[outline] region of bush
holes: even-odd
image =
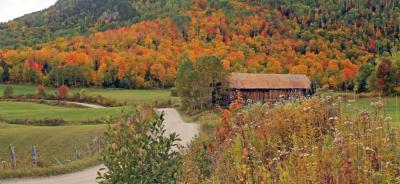
[[[4,90],[3,93],[3,98],[7,98],[5,99],[9,98],[12,98],[13,96],[13,88],[11,86],[7,85]]]
[[[45,98],[46,96],[45,87],[42,85],[38,85],[37,88],[37,94],[38,98]]]
[[[86,99],[88,97],[87,92],[87,90],[83,89],[82,88],[79,92],[79,99],[82,100]]]
[[[67,86],[63,85],[61,87],[60,85],[59,92],[59,97],[63,99],[65,99],[67,96],[69,90]]]
[[[171,91],[171,96],[176,97],[178,96],[178,92],[176,88],[172,88]]]
[[[5,122],[8,122],[10,124],[24,125],[39,126],[61,126],[67,124],[67,123],[65,120],[61,119],[49,119],[45,118],[47,119],[42,119],[38,120],[34,119],[16,119],[8,121]]]
[[[158,116],[150,109],[146,109],[142,111],[137,111],[128,118],[122,120],[116,125],[110,125],[105,135],[106,147],[102,154],[104,163],[108,170],[105,174],[100,174],[99,179],[104,179],[106,183],[176,183],[178,172],[180,167],[181,159],[180,154],[172,148],[179,139],[175,133],[172,134],[167,137],[164,136],[163,116]]]
[[[396,95],[400,95],[400,86],[398,86],[394,88],[394,92]]]

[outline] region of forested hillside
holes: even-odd
[[[190,2],[177,0],[164,0],[160,1],[148,0],[59,0],[55,5],[45,10],[27,15],[10,22],[0,25],[0,48],[14,48],[22,45],[31,46],[61,37],[69,37],[75,35],[87,34],[133,24],[145,20],[150,20],[175,14],[179,9],[183,9],[190,6]]]
[[[299,0],[217,0],[213,1],[201,0],[185,1],[181,0],[163,1],[117,1],[118,3],[108,0],[78,0],[74,1],[60,1],[52,8],[3,25],[0,42],[5,46],[29,45],[56,38],[56,40],[30,47],[20,47],[16,50],[2,50],[0,57],[2,64],[0,81],[18,83],[43,83],[47,85],[96,86],[134,88],[165,87],[173,86],[178,63],[183,59],[189,59],[194,62],[201,56],[212,55],[220,59],[226,70],[242,72],[281,73],[307,74],[313,81],[315,85],[324,86],[334,89],[364,91],[389,88],[384,93],[395,91],[395,87],[399,82],[400,54],[398,50],[400,29],[400,2],[392,0],[361,0],[357,1],[343,0],[321,0],[317,1]],[[69,7],[60,4],[73,2],[83,4],[70,9],[70,14],[57,14],[57,9]],[[99,32],[108,28],[136,23],[130,26]],[[21,26],[23,22],[33,24],[32,21],[44,26]],[[115,20],[113,10],[120,12],[117,7],[123,7],[126,14],[116,13]],[[66,36],[85,33],[94,33],[70,38]],[[49,33],[47,37],[41,39],[42,32]],[[9,39],[19,40],[14,45]]]

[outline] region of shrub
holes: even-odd
[[[13,88],[11,86],[7,85],[4,90],[3,93],[3,98],[12,98],[13,96]]]
[[[79,92],[79,96],[80,100],[83,100],[87,98],[88,97],[87,92],[87,90],[83,89],[82,88]]]
[[[159,116],[154,113],[151,109],[146,109],[142,111],[137,111],[128,118],[124,118],[116,125],[110,125],[105,135],[106,147],[102,154],[104,163],[108,170],[106,173],[100,175],[98,179],[105,179],[105,183],[176,183],[178,172],[180,167],[181,159],[180,154],[172,148],[179,139],[175,133],[165,137],[164,134],[163,115]]]
[[[176,97],[178,96],[178,92],[176,88],[172,88],[171,91],[171,96]]]
[[[398,86],[394,88],[394,91],[396,95],[400,95],[400,86]]]
[[[38,98],[45,98],[46,96],[45,87],[42,85],[38,85],[37,88],[37,94]]]
[[[45,118],[47,119],[16,119],[8,121],[5,122],[8,122],[10,124],[24,125],[39,126],[61,126],[66,124],[67,123],[65,120],[61,119],[49,119]]]
[[[66,98],[69,90],[67,86],[63,85],[61,87],[60,85],[59,92],[59,97],[63,99]]]

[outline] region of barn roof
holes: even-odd
[[[229,87],[233,89],[307,89],[311,87],[311,82],[306,75],[284,74],[262,74],[240,73],[232,73],[229,78]]]

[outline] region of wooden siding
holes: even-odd
[[[241,94],[243,98],[247,101],[247,100],[251,100],[252,102],[271,103],[281,100],[285,99],[286,100],[290,98],[295,98],[295,99],[306,96],[307,94],[307,90],[305,89],[233,89],[230,94],[230,98],[232,101],[235,97],[236,93],[236,91],[240,91]]]

